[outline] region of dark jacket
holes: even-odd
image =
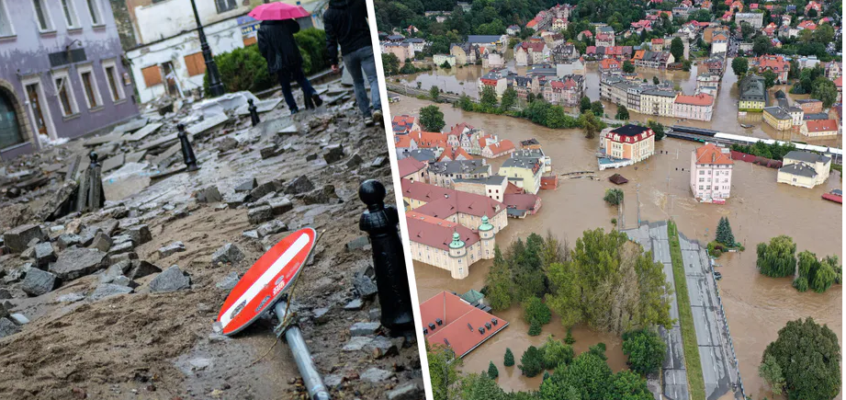
[[[372,46],[369,26],[367,20],[367,12],[365,0],[330,0],[329,7],[324,14],[324,24],[327,40],[327,49],[329,64],[338,65],[338,55],[337,48],[340,43],[342,55],[347,55],[366,46]]]
[[[280,71],[291,71],[301,67],[303,61],[297,44],[293,35],[298,32],[300,28],[298,23],[294,20],[286,20],[282,21],[263,21],[260,26],[257,36],[257,40],[260,52],[267,61],[269,74],[274,74]]]

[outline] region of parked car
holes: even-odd
[[[719,272],[714,272],[715,281],[716,280],[720,280],[722,278],[722,274]]]

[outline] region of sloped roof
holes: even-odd
[[[413,157],[407,157],[398,161],[398,167],[399,173],[401,178],[410,175],[419,171],[426,167],[427,164],[425,162],[419,161]]]
[[[705,145],[700,147],[695,150],[696,164],[703,165],[734,165],[729,151],[722,151],[725,150],[711,143]]]
[[[406,218],[410,240],[422,244],[432,247],[448,251],[454,233],[458,232],[460,238],[468,247],[480,240],[478,233],[462,225],[413,211],[406,212]]]
[[[508,322],[471,305],[458,296],[445,291],[420,304],[420,311],[423,327],[430,330],[429,324],[435,324],[436,328],[428,331],[426,338],[429,343],[449,346],[459,359],[464,356],[508,326]],[[442,321],[442,325],[437,325],[438,318]],[[491,329],[487,329],[485,324],[490,324]],[[484,329],[483,333],[478,332],[480,327]]]

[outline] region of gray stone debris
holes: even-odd
[[[150,292],[155,293],[173,292],[190,288],[190,278],[184,274],[182,270],[177,265],[173,265],[158,275],[150,282],[149,286]]]
[[[345,308],[343,309],[352,311],[361,310],[363,306],[363,303],[362,299],[358,298],[359,299],[354,299],[348,303],[343,307]]]
[[[158,249],[159,257],[164,258],[169,256],[178,252],[183,252],[187,250],[184,245],[181,241],[177,241]]]
[[[122,285],[110,283],[102,283],[93,291],[89,297],[92,301],[96,301],[101,300],[108,297],[119,295],[132,293],[133,289],[130,287]]]
[[[80,246],[87,246],[91,245],[95,238],[98,233],[103,231],[98,227],[86,227],[79,233],[80,239]],[[109,235],[104,233],[107,237]]]
[[[19,325],[24,325],[29,323],[30,321],[24,314],[18,313],[12,313],[9,317],[12,321]]]
[[[154,274],[159,273],[162,271],[160,268],[146,261],[140,260],[131,260],[130,265],[129,271],[124,273],[130,280],[134,280]]]
[[[380,157],[376,157],[370,164],[370,168],[379,168],[385,165],[386,164],[388,159],[386,157],[378,156]]]
[[[244,231],[242,234],[242,236],[250,239],[259,239],[259,238],[257,230],[247,230],[249,231]]]
[[[90,248],[96,249],[102,252],[108,252],[112,245],[112,241],[110,237],[104,233],[98,231],[94,236],[90,244]]]
[[[73,303],[85,299],[85,296],[81,293],[68,293],[70,294],[63,295],[56,298],[56,302],[59,303]]]
[[[58,247],[60,251],[68,248],[72,246],[76,246],[80,244],[81,240],[80,236],[75,234],[64,233],[59,236],[56,242]]]
[[[281,215],[293,209],[293,203],[286,197],[281,198],[277,198],[269,200],[268,204],[271,208],[274,215]]]
[[[145,223],[140,225],[136,225],[125,229],[125,234],[129,236],[135,244],[139,246],[144,244],[152,240],[152,236],[149,227]]]
[[[380,321],[381,317],[381,309],[377,308],[372,308],[374,309],[369,310],[369,316],[371,321]]]
[[[366,249],[366,247],[370,245],[369,238],[366,236],[361,236],[347,243],[346,248],[349,251],[357,250],[362,249]]]
[[[305,175],[301,175],[292,181],[286,186],[285,190],[285,194],[299,194],[308,192],[314,189],[314,185],[309,178]]]
[[[314,190],[308,193],[303,197],[303,201],[305,205],[318,204],[324,204],[329,203],[339,198],[336,194],[334,185],[324,185],[323,188]]]
[[[367,382],[376,383],[380,383],[385,381],[391,378],[395,373],[385,370],[380,369],[374,367],[367,370],[360,375],[360,379]]]
[[[378,322],[357,322],[351,326],[350,329],[351,336],[366,336],[375,334],[382,325]]]
[[[220,193],[216,186],[212,185],[197,191],[194,195],[198,202],[203,203],[214,203],[223,201],[223,198]]]
[[[99,277],[99,281],[102,283],[112,283],[116,279],[124,275],[130,269],[131,265],[131,261],[123,261],[113,264],[104,271]]]
[[[240,278],[239,279],[238,273],[233,271],[216,284],[216,288],[223,290],[227,290],[228,291],[234,288],[237,284]]]
[[[356,273],[353,278],[353,284],[356,290],[362,298],[368,300],[374,297],[378,292],[378,288],[371,278],[368,276],[360,273]]]
[[[37,266],[45,267],[48,263],[53,262],[57,259],[57,257],[52,245],[50,242],[43,242],[35,245],[35,258]]]
[[[54,274],[35,268],[31,268],[26,274],[26,276],[20,288],[27,294],[34,297],[40,296],[49,292],[52,291],[56,283],[56,277]]]
[[[231,208],[236,208],[241,205],[247,202],[249,197],[249,193],[229,193],[224,196],[223,201]]]
[[[366,345],[370,343],[372,339],[368,337],[362,336],[355,336],[350,338],[350,339],[342,348],[343,351],[351,352],[358,351],[362,351]]]
[[[132,251],[134,248],[133,242],[131,240],[115,244],[109,249],[108,253],[110,256],[124,253]]]
[[[347,161],[346,166],[351,169],[357,168],[363,161],[363,160],[360,155],[356,153]]]
[[[319,325],[324,324],[329,321],[329,308],[318,308],[313,310],[314,322]]]
[[[270,206],[262,206],[248,210],[248,219],[251,224],[256,225],[269,220],[272,219],[273,215],[272,210]]]
[[[364,346],[363,350],[371,354],[374,358],[379,359],[384,357],[398,354],[398,348],[391,340],[383,336],[377,336],[366,345]]]
[[[0,338],[12,335],[21,331],[20,327],[8,318],[0,318]]]
[[[250,192],[250,199],[255,200],[259,199],[263,197],[268,194],[277,190],[275,182],[267,182],[257,186]]]
[[[49,270],[63,281],[69,281],[93,273],[109,264],[109,257],[104,253],[95,249],[78,248],[66,250],[60,254],[56,262],[51,265]]]
[[[286,224],[281,221],[277,220],[273,220],[260,226],[257,230],[257,234],[259,238],[263,238],[286,230],[287,228]]]
[[[342,385],[344,378],[339,375],[331,374],[333,375],[328,375],[323,378],[323,383],[330,389],[340,389]]]
[[[392,390],[387,393],[387,400],[417,400],[421,399],[425,397],[425,392],[417,383],[413,382],[409,382],[399,386]]]
[[[41,241],[47,240],[47,237],[38,225],[24,225],[15,228],[4,233],[4,242],[6,247],[13,253],[21,253],[29,247],[28,244],[34,239]]]
[[[214,253],[212,257],[212,263],[215,265],[223,263],[237,263],[243,260],[245,256],[237,246],[231,243],[227,243],[216,251]]]
[[[344,157],[344,150],[342,145],[338,144],[332,144],[325,147],[326,152],[323,156],[324,160],[329,164],[331,164],[340,160]]]
[[[235,192],[249,192],[256,188],[257,186],[257,182],[255,178],[253,178],[235,187]]]

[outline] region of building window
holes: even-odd
[[[54,75],[54,80],[56,92],[58,98],[61,106],[62,116],[68,117],[78,113],[77,103],[76,102],[71,84],[67,71],[63,71]]]
[[[233,10],[237,7],[237,1],[235,0],[215,0],[215,5],[216,3],[218,13],[222,13]]]
[[[36,19],[39,26],[39,30],[42,32],[51,31],[55,31],[48,9],[45,5],[43,0],[33,0],[33,5]]]
[[[92,25],[105,25],[101,15],[100,9],[98,3],[97,5],[98,0],[86,0],[89,11],[92,21]]]
[[[80,79],[82,83],[85,96],[86,103],[89,109],[93,109],[102,106],[102,100],[99,91],[95,76],[94,76],[92,67],[90,65],[79,68]]]
[[[111,95],[113,102],[116,102],[124,99],[125,95],[122,87],[119,82],[120,82],[115,60],[102,61],[107,82],[109,86],[109,91]]]
[[[79,28],[81,27],[78,18],[74,5],[72,0],[61,0],[62,11],[66,21],[68,29]]]
[[[11,36],[15,35],[15,33],[7,10],[6,5],[4,0],[0,0],[0,37],[5,36]]]

